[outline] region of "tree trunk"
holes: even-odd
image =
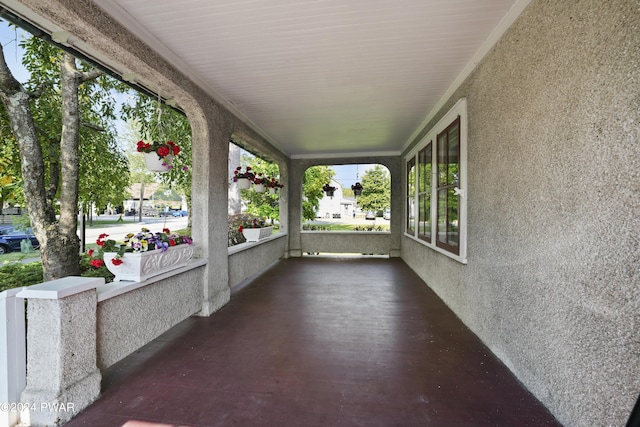
[[[74,58],[66,53],[61,69],[61,81],[63,109],[62,135],[60,141],[60,218],[56,220],[53,200],[47,200],[44,160],[40,143],[37,136],[29,101],[29,96],[7,67],[0,45],[0,95],[9,115],[11,128],[19,144],[24,192],[31,223],[35,234],[39,241],[45,281],[72,275],[79,275],[79,240],[77,234],[79,165],[78,146],[78,136],[80,124],[78,106],[78,87],[80,82],[96,75],[77,71]]]

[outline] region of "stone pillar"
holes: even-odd
[[[18,297],[28,299],[27,320],[27,384],[21,398],[21,422],[33,426],[53,426],[63,424],[94,401],[100,394],[101,375],[97,367],[96,344],[96,324],[97,296],[95,288],[104,283],[104,278],[67,277],[26,288],[18,293]]]
[[[288,215],[289,257],[302,257],[301,242],[302,210],[303,180],[305,171],[307,167],[306,163],[302,160],[291,160],[288,178],[289,185],[288,194]]]
[[[192,180],[193,236],[201,257],[208,259],[204,284],[204,298],[199,316],[209,316],[227,303],[230,299],[228,264],[228,176],[229,143],[233,128],[232,122],[224,120],[223,114],[216,118],[215,110],[207,110],[207,116],[203,122],[192,121],[192,130],[194,135]]]
[[[391,181],[391,210],[390,229],[391,233],[390,248],[390,257],[400,257],[401,239],[404,232],[404,217],[406,199],[405,188],[404,167],[403,169],[404,162],[402,158],[398,157],[391,157],[385,164],[390,171]]]

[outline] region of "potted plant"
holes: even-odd
[[[121,243],[107,238],[108,234],[101,234],[96,242],[100,248],[97,252],[90,249],[88,254],[91,259],[91,265],[96,268],[106,266],[115,276],[114,281],[142,281],[185,265],[193,254],[192,241],[191,237],[170,232],[166,227],[162,232],[153,233],[144,227],[141,232],[128,234]]]
[[[334,187],[327,183],[323,186],[323,190],[326,194],[329,197],[333,197],[336,189],[336,187]]]
[[[178,145],[171,141],[163,142],[159,142],[155,141],[151,143],[147,143],[141,140],[137,144],[137,151],[143,153],[145,157],[145,164],[148,169],[155,172],[163,173],[169,171],[172,167],[172,163],[174,156],[178,155],[180,149]]]
[[[247,242],[256,242],[260,240],[270,236],[272,234],[273,228],[272,226],[267,226],[265,220],[262,218],[254,218],[245,222],[239,227],[238,231],[243,234]]]
[[[242,167],[238,166],[234,172],[233,181],[237,183],[239,189],[249,189],[255,177],[255,175],[250,166],[247,166],[244,172],[242,171]]]
[[[351,186],[351,188],[353,191],[355,196],[357,196],[361,195],[363,189],[362,185],[358,182],[355,183],[355,184]]]
[[[277,179],[273,177],[270,177],[266,179],[266,183],[265,184],[271,194],[276,194],[278,190],[284,187],[284,185],[280,183]]]
[[[254,190],[255,191],[259,193],[264,193],[265,192],[265,188],[266,178],[263,178],[263,174],[261,173],[257,173],[253,180],[254,188],[253,186]]]

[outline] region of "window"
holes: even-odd
[[[466,263],[466,201],[464,189],[466,188],[466,99],[458,102],[429,132],[423,140],[406,158],[407,172],[407,220],[406,235],[419,241],[424,244],[461,262]]]
[[[418,172],[419,176],[417,192],[418,192],[419,217],[418,222],[418,238],[431,243],[431,184],[432,162],[432,143],[429,143],[425,148],[419,151],[418,156]]]
[[[414,196],[415,190],[415,161],[416,163],[415,157],[411,157],[407,163],[407,213],[406,232],[410,234],[415,234],[415,200]]]
[[[459,185],[459,145],[460,117],[458,116],[450,126],[437,136],[438,149],[437,161],[438,173],[437,202],[438,205],[436,226],[437,230],[437,246],[459,255],[459,198],[457,189]]]

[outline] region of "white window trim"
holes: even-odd
[[[411,158],[415,158],[416,170],[417,174],[418,152],[431,142],[437,142],[437,135],[449,126],[456,118],[460,116],[460,184],[461,195],[459,205],[459,254],[457,255],[437,246],[435,232],[437,217],[436,205],[437,201],[437,186],[432,184],[437,182],[437,150],[432,147],[432,163],[431,214],[431,234],[432,238],[430,243],[418,238],[419,226],[414,226],[414,235],[406,232],[406,219],[409,212],[405,212],[405,226],[404,235],[418,242],[463,264],[467,264],[467,202],[468,198],[467,167],[467,103],[466,98],[462,98],[448,111],[426,135],[409,153],[404,160],[404,168]],[[416,185],[414,191],[414,206],[418,205],[418,186]]]

